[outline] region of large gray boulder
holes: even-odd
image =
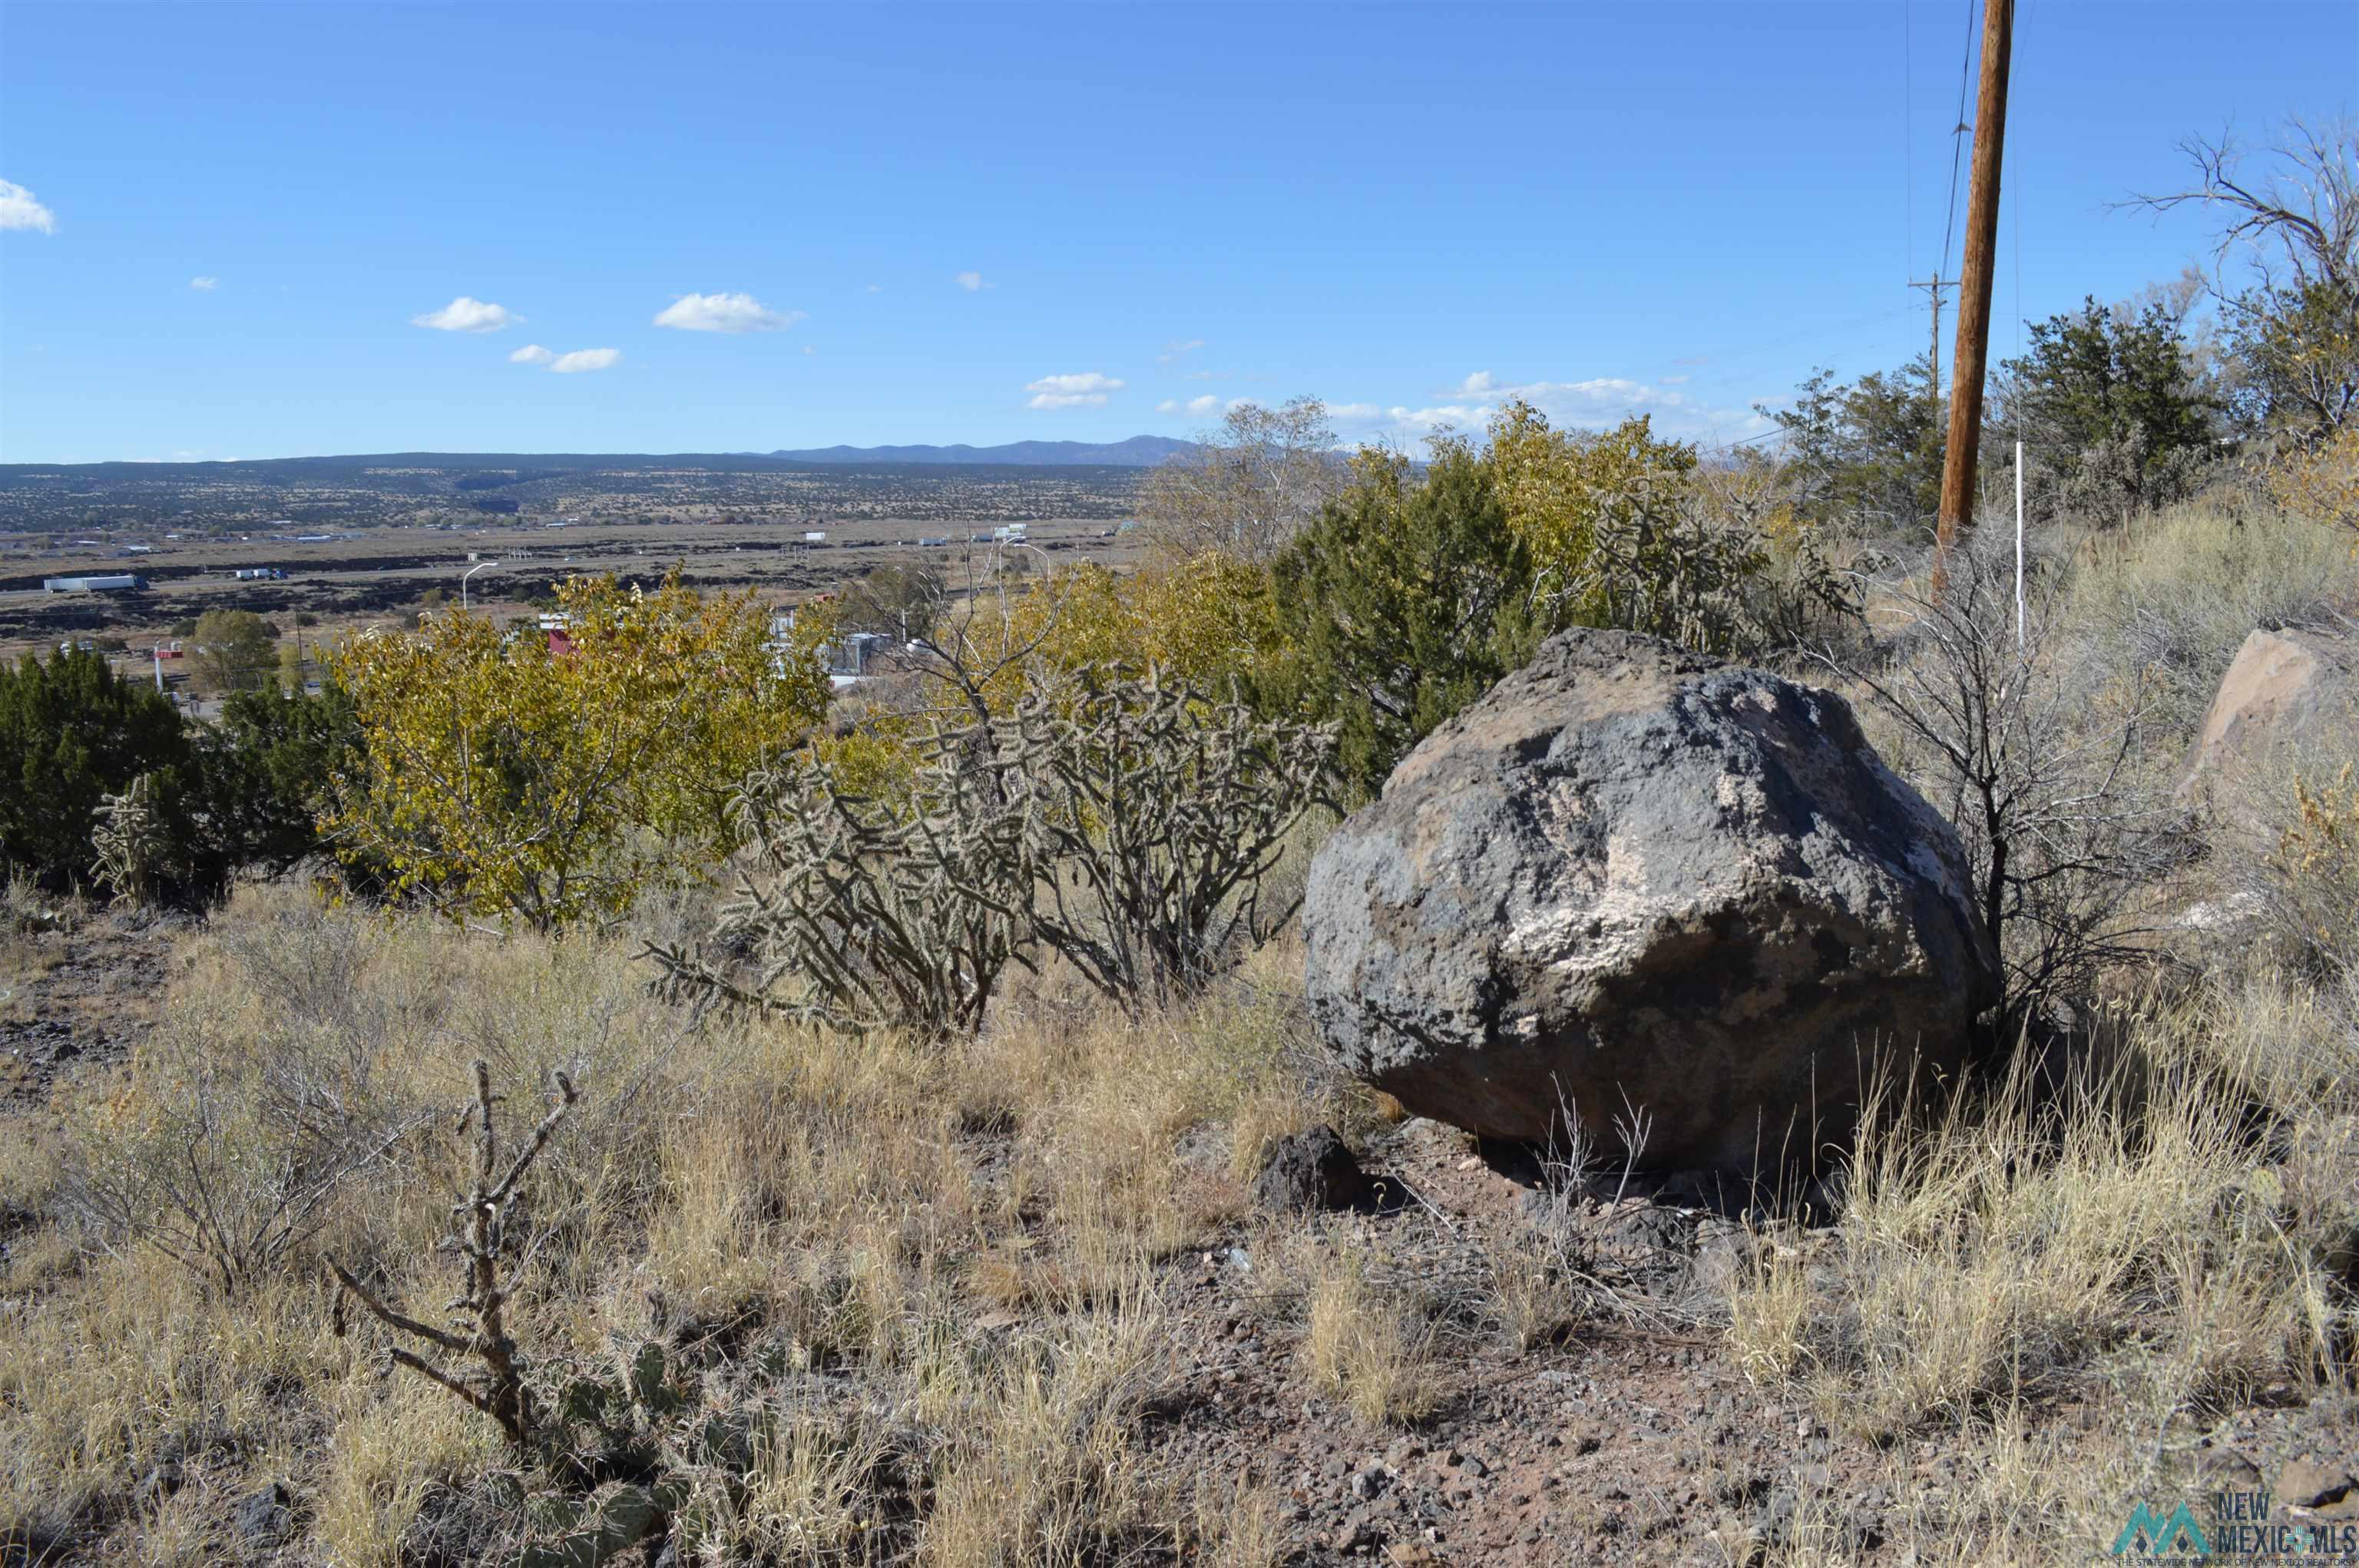
[[[1822,1141],[1848,1135],[1864,1081],[1876,1071],[1957,1064],[1977,1016],[1999,999],[1998,959],[1972,898],[1964,855],[1951,826],[1877,757],[1838,696],[1629,634],[1574,630],[1548,641],[1533,661],[1419,745],[1393,773],[1378,800],[1342,823],[1313,859],[1304,912],[1310,1003],[1323,1040],[1347,1070],[1420,1113],[1491,1138],[1538,1141],[1559,1136],[1567,1106],[1607,1153],[1625,1155],[1614,1124],[1641,1113],[1652,1122],[1639,1159],[1653,1168],[1756,1171],[1812,1157]]]

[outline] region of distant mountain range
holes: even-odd
[[[82,463],[0,463],[0,492],[24,484],[47,485],[63,478],[247,479],[265,484],[379,481],[402,471],[495,474],[498,484],[516,484],[574,474],[659,467],[722,473],[780,472],[826,467],[856,467],[874,471],[957,467],[1144,469],[1196,448],[1193,442],[1145,434],[1107,443],[1028,441],[994,446],[919,444],[710,453],[603,453],[397,452],[193,462],[106,462]],[[462,490],[482,485],[462,481]]]
[[[1027,441],[983,448],[968,444],[939,445],[835,446],[822,449],[777,450],[766,455],[777,460],[822,464],[923,464],[1153,467],[1174,455],[1194,450],[1194,442],[1143,433],[1120,441]]]

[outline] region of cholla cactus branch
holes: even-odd
[[[472,1189],[452,1210],[458,1221],[443,1247],[462,1258],[465,1291],[448,1307],[470,1328],[464,1334],[437,1328],[401,1313],[370,1290],[332,1257],[327,1265],[340,1287],[386,1325],[452,1356],[474,1356],[484,1369],[472,1378],[439,1367],[398,1345],[387,1348],[387,1359],[444,1387],[499,1423],[512,1443],[525,1446],[533,1439],[535,1414],[522,1364],[506,1325],[505,1308],[510,1298],[501,1282],[500,1264],[519,1181],[543,1152],[560,1122],[580,1098],[574,1085],[561,1071],[553,1074],[556,1102],[495,1181],[500,1161],[488,1063],[475,1062],[476,1101],[469,1115],[461,1118],[462,1131],[471,1119],[476,1129],[476,1174]]]
[[[1261,719],[1234,691],[1220,701],[1150,670],[1144,678],[1125,679],[1093,668],[1064,685],[1037,684],[1018,706],[1009,727],[1027,788],[1027,822],[1039,884],[1035,929],[1042,941],[1074,963],[1103,993],[1131,1006],[1195,985],[1220,968],[1241,944],[1258,944],[1294,910],[1263,909],[1262,888],[1297,824],[1312,810],[1333,805],[1335,744],[1332,728]]]
[[[157,877],[166,856],[168,841],[156,807],[153,774],[142,773],[121,794],[103,794],[92,835],[93,877],[110,888],[116,905],[145,905],[153,899]]]

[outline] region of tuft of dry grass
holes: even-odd
[[[1366,1258],[1355,1250],[1345,1250],[1327,1261],[1311,1284],[1301,1353],[1312,1387],[1345,1402],[1361,1420],[1372,1425],[1412,1422],[1433,1413],[1440,1405],[1441,1387],[1436,1359],[1436,1330],[1412,1305],[1386,1293],[1371,1279]]]
[[[875,1471],[886,1460],[886,1441],[873,1421],[858,1416],[830,1418],[803,1412],[778,1425],[757,1430],[753,1442],[752,1464],[741,1487],[714,1486],[698,1498],[705,1516],[697,1533],[729,1555],[767,1562],[826,1563],[864,1561],[862,1543],[880,1530],[871,1490]]]
[[[1144,1542],[1181,1539],[1188,1513],[1176,1491],[1150,1477],[1130,1434],[1137,1414],[1158,1377],[1154,1347],[1159,1312],[1150,1294],[1141,1292],[1082,1331],[1055,1339],[1019,1341],[997,1366],[957,1389],[949,1450],[939,1471],[935,1501],[920,1532],[919,1561],[937,1568],[1015,1568],[1020,1564],[1081,1564],[1117,1559]]]
[[[1831,1246],[1811,1268],[1788,1247],[1768,1247],[1734,1297],[1730,1334],[1739,1361],[1762,1377],[1801,1379],[1831,1423],[1883,1442],[1935,1425],[1981,1421],[1996,1404],[2054,1395],[2072,1377],[2103,1374],[2159,1412],[2234,1402],[2273,1377],[2306,1376],[2336,1356],[2319,1255],[2284,1199],[2283,1177],[2257,1170],[2243,1086],[2193,1054],[2188,1041],[2210,1038],[2202,1016],[2164,1012],[2138,1021],[2137,1050],[2104,1073],[2046,1089],[2022,1066],[1984,1100],[1961,1098],[1930,1116],[1892,1105],[1868,1119],[1851,1163],[1848,1203]]]

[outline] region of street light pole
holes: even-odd
[[[462,613],[468,608],[468,582],[475,572],[489,568],[495,568],[502,563],[495,561],[479,562],[462,574]]]

